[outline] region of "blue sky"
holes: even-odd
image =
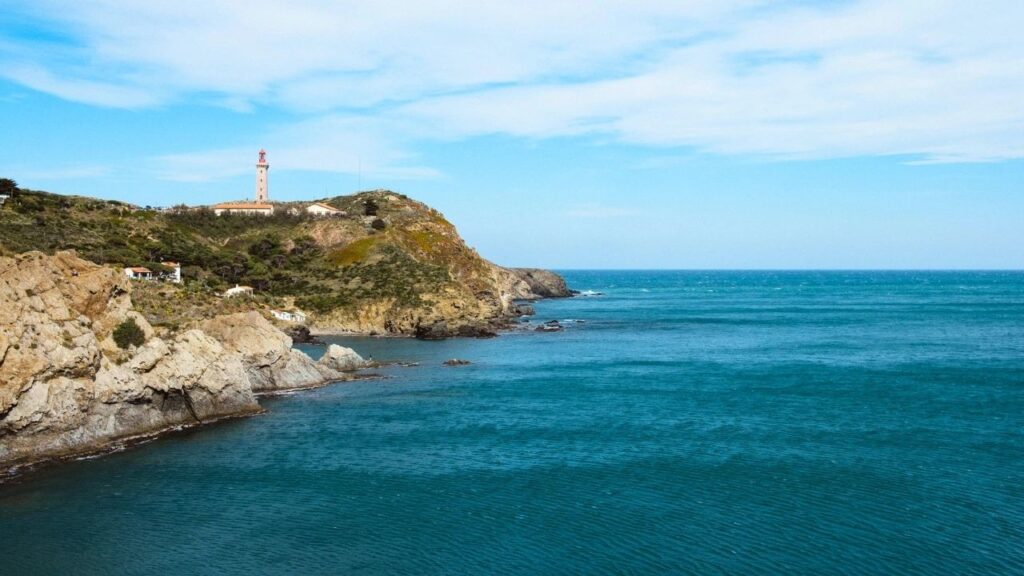
[[[26,187],[158,205],[208,203],[251,196],[256,150],[266,148],[271,166],[271,198],[310,199],[374,188],[393,188],[441,209],[480,253],[501,264],[577,268],[1024,268],[1024,34],[1024,3],[1005,1],[794,1],[718,0],[457,2],[448,0],[408,2],[164,0],[0,1],[0,173]]]

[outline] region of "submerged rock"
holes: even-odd
[[[470,365],[471,363],[470,361],[462,359],[453,358],[443,362],[443,365],[448,366],[457,366]]]
[[[532,316],[536,314],[534,306],[527,304],[517,304],[513,310],[514,315],[522,317],[525,316]]]
[[[535,329],[535,331],[540,332],[553,332],[562,331],[563,327],[561,323],[557,320],[552,320],[546,322]]]

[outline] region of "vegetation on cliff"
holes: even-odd
[[[113,339],[120,349],[128,349],[132,346],[141,346],[145,341],[145,333],[137,323],[134,318],[129,317],[120,323],[115,329],[112,334]]]
[[[0,255],[11,255],[35,249],[49,253],[68,248],[95,262],[116,266],[143,266],[162,272],[162,261],[181,261],[186,282],[184,294],[172,296],[201,309],[216,293],[236,284],[250,285],[271,306],[293,305],[312,313],[322,327],[342,329],[412,333],[419,324],[443,320],[456,325],[493,319],[507,312],[512,298],[534,296],[529,284],[516,277],[516,273],[490,264],[464,243],[452,225],[436,210],[392,191],[375,191],[326,199],[322,202],[345,211],[345,216],[313,217],[301,209],[306,203],[276,203],[274,216],[236,215],[217,216],[208,208],[177,207],[167,210],[136,207],[121,202],[20,190],[0,210]],[[151,319],[160,322],[159,308],[167,308],[167,288],[161,298],[146,299],[146,290],[136,296],[137,306],[155,312]],[[181,318],[168,311],[167,324],[176,324]]]

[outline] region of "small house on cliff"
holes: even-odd
[[[271,310],[270,312],[273,317],[281,321],[290,322],[305,323],[306,319],[306,315],[300,311],[296,311],[288,312],[290,311]]]
[[[177,262],[167,261],[160,263],[170,271],[160,276],[163,279],[175,283],[181,283],[182,279],[181,274],[181,264]]]
[[[223,297],[228,298],[239,296],[245,296],[252,297],[254,293],[254,289],[249,286],[244,286],[236,285],[236,286],[225,291]]]
[[[318,216],[345,216],[346,212],[324,203],[316,202],[306,207],[307,214]]]
[[[153,279],[153,274],[151,270],[145,267],[127,267],[123,269],[125,274],[129,279],[136,280],[149,280]]]

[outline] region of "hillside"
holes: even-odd
[[[21,190],[0,209],[0,257],[37,249],[47,253],[72,248],[87,260],[118,267],[141,265],[160,272],[160,261],[181,261],[185,285],[160,284],[136,290],[136,304],[154,325],[176,327],[225,305],[216,295],[235,284],[254,286],[257,296],[255,306],[303,309],[308,315],[313,330],[441,336],[487,334],[518,313],[514,300],[570,295],[561,278],[546,271],[505,269],[490,263],[465,244],[454,227],[440,212],[398,193],[382,190],[320,200],[346,212],[346,216],[314,217],[302,210],[309,203],[277,203],[275,216],[215,215],[210,209],[179,207],[167,210],[142,208],[118,202]]]

